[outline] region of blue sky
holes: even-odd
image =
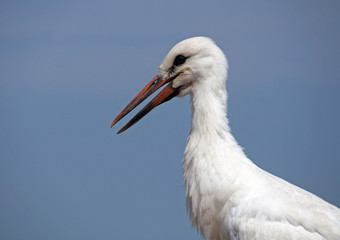
[[[175,99],[156,109],[131,129],[120,135],[115,134],[128,118],[112,130],[109,123],[156,73],[160,63],[174,44],[188,37],[204,35],[214,39],[228,57],[230,68],[227,86],[229,94],[228,103],[228,115],[233,133],[251,160],[264,169],[314,193],[335,205],[340,206],[340,130],[339,126],[340,118],[340,3],[336,1],[160,1],[0,1],[0,202],[0,238],[8,239],[202,239],[191,227],[185,208],[185,197],[182,176],[181,161],[190,124],[189,97]]]

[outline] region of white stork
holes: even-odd
[[[340,240],[340,209],[330,204],[316,196],[273,175],[259,168],[247,157],[230,132],[226,115],[226,82],[228,63],[221,49],[210,39],[205,37],[195,37],[182,41],[173,47],[159,67],[158,74],[127,106],[114,120],[111,127],[149,96],[166,83],[168,85],[132,119],[118,133],[126,130],[158,105],[176,96],[191,95],[192,123],[184,155],[183,164],[184,181],[186,188],[186,204],[193,226],[197,227],[205,239],[252,240],[294,239],[298,240],[307,239],[317,239]]]

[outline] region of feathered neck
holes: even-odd
[[[247,158],[238,144],[230,132],[226,115],[227,99],[227,95],[224,81],[222,85],[214,88],[199,86],[195,92],[195,87],[191,95],[192,119],[192,124],[184,155],[183,166],[184,181],[186,186],[187,208],[193,225],[198,227],[204,236],[210,236],[216,227],[220,226],[219,221],[219,217],[210,218],[219,212],[219,208],[223,208],[223,205],[219,206],[219,204],[225,204],[238,187],[239,182],[236,180],[245,165],[247,167],[253,164]],[[211,219],[216,219],[212,223]]]
[[[227,113],[227,98],[226,83],[225,79],[214,79],[213,75],[210,79],[206,79],[202,85],[194,87],[191,96],[192,124],[189,136],[188,143],[189,144],[191,139],[195,137],[195,141],[201,141],[208,145],[222,141],[233,146],[239,146],[230,132],[229,123],[226,115]]]

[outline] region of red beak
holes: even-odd
[[[160,77],[156,76],[145,86],[142,90],[118,115],[111,124],[111,128],[120,120],[136,107],[153,93],[163,86],[164,84],[169,83],[162,91],[134,116],[123,128],[119,130],[117,134],[121,133],[126,130],[137,122],[153,109],[159,105],[171,99],[176,96],[179,92],[179,88],[176,89],[172,88],[171,83],[170,83],[173,79],[177,77],[177,76],[167,78],[162,80]]]

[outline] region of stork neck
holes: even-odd
[[[230,132],[226,115],[226,102],[227,96],[225,86],[214,89],[204,88],[200,86],[199,91],[191,93],[192,121],[192,125],[184,155],[183,164],[183,174],[186,187],[187,206],[193,225],[199,227],[205,237],[212,236],[212,229],[220,227],[220,220],[218,220],[216,209],[222,209],[235,190],[240,188],[238,184],[243,184],[236,180],[245,165],[249,166],[252,163],[247,159],[242,150]],[[211,222],[211,216],[216,214],[215,222]],[[223,191],[216,191],[216,189],[223,189]]]
[[[199,91],[192,93],[191,97],[192,119],[192,124],[186,148],[186,153],[192,152],[194,155],[203,152],[208,151],[207,146],[211,149],[215,149],[211,152],[220,153],[224,152],[228,155],[236,154],[239,158],[237,159],[243,159],[248,162],[248,161],[241,147],[240,147],[230,131],[228,120],[226,115],[227,105],[227,94],[225,84],[221,84],[221,86],[214,88],[207,88],[200,86]],[[198,153],[194,149],[201,149]],[[212,155],[210,151],[209,155]]]
[[[210,137],[217,136],[215,135],[221,136],[230,133],[228,122],[226,115],[226,107],[227,94],[224,85],[223,88],[209,89],[201,87],[199,91],[193,93],[191,98],[192,118],[192,122],[191,133],[200,135],[205,138]]]

